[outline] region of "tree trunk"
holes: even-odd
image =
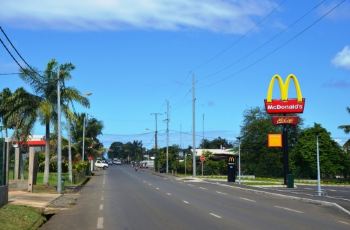
[[[45,138],[46,142],[45,147],[45,163],[44,174],[43,183],[44,185],[48,185],[49,179],[49,175],[50,157],[50,125],[50,121],[46,121],[46,129]]]

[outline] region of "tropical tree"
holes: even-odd
[[[343,131],[347,134],[349,134],[350,132],[350,125],[341,125],[337,127],[344,130]],[[350,149],[349,145],[350,147],[350,139],[346,141],[343,147],[344,147],[344,148],[348,153],[349,148]],[[350,113],[350,107],[345,108],[347,109],[348,113]]]
[[[81,95],[81,94],[76,88],[70,87],[66,87],[65,82],[71,79],[71,72],[76,67],[71,63],[60,64],[54,59],[49,61],[43,74],[39,74],[31,68],[21,70],[21,77],[23,80],[31,85],[35,92],[40,98],[39,111],[41,123],[45,125],[45,139],[46,137],[45,157],[44,184],[48,184],[49,178],[50,149],[49,141],[50,139],[50,124],[57,120],[57,81],[59,81],[61,89],[61,104],[63,111],[68,118],[70,113],[69,104],[71,102],[76,102],[84,106],[89,106],[89,102],[87,98]]]

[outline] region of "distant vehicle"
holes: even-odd
[[[108,168],[108,164],[102,160],[97,160],[95,163],[95,167],[104,169]]]
[[[121,165],[121,163],[122,165],[121,160],[115,158],[114,160],[113,158],[113,163],[117,165]]]
[[[108,165],[112,165],[113,163],[113,161],[109,159],[107,161]]]

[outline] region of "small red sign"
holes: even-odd
[[[200,156],[200,161],[203,162],[206,160],[205,156],[203,155]]]
[[[93,156],[92,155],[88,155],[88,159],[89,161],[94,160]]]
[[[299,117],[295,116],[273,116],[272,119],[272,123],[275,125],[283,125],[287,124],[292,125],[297,125],[299,121]]]
[[[293,99],[283,100],[274,99],[270,102],[267,102],[267,100],[265,100],[265,108],[268,114],[279,114],[298,113],[303,113],[305,102],[305,98],[303,98],[302,101],[298,101],[297,99]]]

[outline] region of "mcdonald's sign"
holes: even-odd
[[[302,97],[302,94],[298,80],[294,74],[290,74],[284,83],[283,80],[280,76],[276,74],[272,78],[270,82],[267,94],[267,98],[264,100],[267,113],[272,114],[278,114],[299,113],[303,113],[304,109],[305,102],[305,98]],[[279,84],[281,99],[272,99],[274,84],[275,80],[277,80]],[[288,94],[289,86],[291,80],[293,80],[295,88],[297,94],[297,98],[288,98]]]
[[[228,158],[228,163],[234,163],[235,161],[235,157],[231,156],[229,157]]]

